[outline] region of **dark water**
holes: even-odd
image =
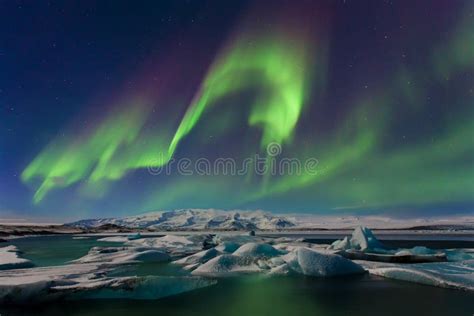
[[[367,275],[362,276],[326,279],[303,277],[270,278],[258,277],[244,277],[228,279],[219,279],[216,285],[174,296],[155,300],[95,300],[63,301],[40,305],[27,305],[12,307],[0,306],[0,316],[19,315],[129,315],[133,316],[140,315],[272,315],[335,315],[378,315],[474,315],[474,293],[444,289],[385,279]],[[86,254],[90,247],[98,245],[119,245],[115,243],[96,242],[96,239],[76,240],[66,236],[56,236],[19,239],[13,242],[37,265],[63,264],[70,260],[78,258]],[[182,273],[176,266],[165,264],[141,264],[133,273],[139,275],[174,275]]]
[[[3,243],[1,246],[11,244],[16,246],[23,252],[22,257],[29,259],[37,266],[49,266],[65,264],[72,260],[77,259],[87,254],[90,249],[95,246],[120,246],[120,243],[102,242],[96,240],[101,238],[94,237],[86,239],[73,239],[72,236],[63,235],[59,236],[42,236],[14,239],[7,243]]]
[[[470,293],[387,280],[366,276],[349,278],[324,280],[304,277],[298,278],[276,278],[268,279],[249,277],[227,280],[219,280],[218,284],[210,287],[163,299],[148,301],[126,300],[105,300],[65,301],[47,305],[0,308],[1,316],[16,315],[90,315],[130,316],[141,315],[229,315],[272,315],[335,315],[373,316],[386,315],[472,315],[474,311],[474,295]]]

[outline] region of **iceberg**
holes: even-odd
[[[162,237],[143,238],[134,240],[127,241],[126,245],[138,247],[147,247],[151,248],[160,249],[174,256],[183,256],[195,253],[203,249],[203,244],[206,239],[206,235],[192,235],[188,236],[170,235],[166,235]]]
[[[339,275],[343,275],[364,273],[365,271],[361,266],[339,255],[327,252],[318,251],[310,248],[300,247],[295,247],[292,251],[288,252],[279,250],[268,244],[262,243],[248,243],[243,245],[232,254],[220,254],[216,249],[211,249],[200,253],[197,257],[190,256],[177,261],[177,263],[188,264],[190,270],[194,269],[192,275],[200,275],[216,277],[225,277],[251,273],[264,273],[270,275],[278,275],[298,274],[322,277],[330,277]],[[210,257],[210,254],[217,256],[200,264],[199,259],[206,257]]]
[[[201,251],[195,254],[182,258],[178,260],[174,261],[174,263],[187,266],[190,265],[201,264],[206,262],[212,259],[221,254],[222,253],[215,248],[211,248],[211,249]]]
[[[239,256],[228,254],[224,254],[212,259],[201,265],[196,268],[192,273],[194,275],[199,275],[217,277],[222,277],[235,276],[240,274],[257,273],[263,270],[256,264],[252,258]]]
[[[164,252],[156,249],[144,247],[93,247],[87,255],[73,261],[76,263],[99,263],[118,264],[140,262],[166,262],[171,260],[170,256]]]
[[[110,237],[106,237],[98,239],[97,241],[106,242],[111,242],[124,243],[130,240],[125,236],[112,236]]]
[[[371,230],[366,227],[358,226],[354,231],[350,240],[350,244],[352,249],[360,250],[363,251],[379,249],[383,249],[385,248],[377,239],[373,234]]]
[[[129,240],[136,240],[142,238],[141,234],[139,233],[135,233],[137,234],[128,235],[127,238]]]
[[[86,298],[91,299],[116,299],[120,298],[129,299],[152,300],[179,294],[209,286],[216,284],[216,280],[190,276],[181,277],[169,276],[146,276],[142,277],[128,277],[110,278],[96,282],[80,285],[70,285],[53,287],[52,290],[65,294],[74,299],[81,299]]]
[[[407,265],[388,263],[370,262],[358,261],[358,263],[366,268],[371,274],[393,279],[428,285],[440,287],[474,291],[474,260],[468,260],[460,262],[419,263]]]
[[[220,245],[224,243],[230,243],[235,245],[236,244],[240,246],[246,243],[257,242],[266,242],[270,239],[257,236],[250,236],[247,234],[219,234],[213,237],[213,243],[216,245]]]
[[[229,242],[223,242],[214,248],[217,250],[221,252],[227,253],[231,253],[238,249],[241,246],[238,244],[239,243],[227,241]]]
[[[359,265],[339,255],[330,253],[325,253],[308,248],[302,247],[298,248],[292,253],[283,257],[290,269],[299,274],[321,277],[330,277],[343,275],[360,274],[365,273],[365,270]]]
[[[261,243],[251,242],[252,243],[247,243],[241,246],[232,253],[236,256],[247,257],[257,258],[264,257],[268,257],[268,258],[283,254],[284,252],[276,249],[270,245],[265,243]]]
[[[68,264],[68,265],[49,267],[41,267],[26,269],[16,269],[0,272],[0,303],[16,303],[32,301],[44,301],[58,298],[62,296],[59,292],[52,292],[49,290],[53,287],[62,285],[85,284],[93,280],[97,280],[111,270],[111,267],[107,267],[99,264]]]
[[[11,245],[9,246],[0,248],[0,270],[16,269],[23,268],[28,268],[33,266],[33,264],[30,260],[26,259],[20,257],[20,250],[15,246]]]
[[[149,299],[155,299],[185,292],[216,284],[215,280],[189,276],[181,277],[172,277],[150,276],[138,277],[134,276],[108,277],[107,274],[116,270],[117,266],[89,263],[25,269],[10,270],[0,274],[0,303],[7,304],[22,304],[30,302],[41,302],[59,299],[106,298]]]
[[[329,249],[339,250],[343,250],[352,249],[361,251],[366,252],[377,250],[383,253],[386,248],[374,235],[371,230],[362,226],[358,226],[360,227],[355,228],[350,239],[346,237],[341,240],[337,240],[329,246]]]
[[[412,248],[405,248],[393,249],[385,247],[381,242],[377,240],[373,233],[368,228],[362,227],[357,227],[350,238],[345,237],[344,239],[333,242],[328,248],[328,250],[336,250],[337,253],[349,259],[358,260],[366,260],[382,262],[403,263],[425,263],[434,262],[459,261],[473,259],[474,255],[465,251],[456,249],[452,250],[440,250],[432,249],[422,246],[416,246]]]

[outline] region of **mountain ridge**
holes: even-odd
[[[161,211],[151,212],[134,216],[129,216],[118,218],[107,218],[89,219],[79,220],[65,225],[80,228],[96,228],[105,225],[115,225],[130,228],[161,230],[170,230],[174,229],[183,230],[201,230],[205,229],[226,230],[274,230],[290,228],[297,225],[287,217],[274,215],[268,212],[260,211],[227,211],[211,209],[179,209],[181,210]]]

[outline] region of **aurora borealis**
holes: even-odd
[[[340,1],[242,1],[238,2],[190,1],[149,2],[138,7],[126,1],[76,4],[1,3],[2,37],[8,39],[0,47],[0,81],[2,182],[0,186],[0,211],[7,216],[42,216],[64,218],[134,214],[151,210],[181,208],[263,209],[272,211],[324,214],[367,213],[400,215],[471,212],[474,205],[474,7],[470,1],[420,1],[415,4],[409,1]],[[276,159],[317,159],[316,172],[295,174],[212,174],[208,175],[154,174],[150,170],[165,168],[183,158],[191,160],[229,158],[240,164],[247,158],[259,154],[270,168],[273,157],[267,153],[268,144],[279,144],[282,152]]]

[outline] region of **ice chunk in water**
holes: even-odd
[[[350,239],[346,237],[341,240],[337,240],[330,245],[329,249],[339,250],[356,249],[354,250],[366,251],[377,250],[383,252],[385,248],[383,244],[377,240],[377,239],[369,228],[359,226],[354,230]]]
[[[450,288],[469,290],[474,291],[474,260],[468,260],[460,262],[440,262],[434,263],[404,264],[383,263],[375,262],[357,261],[363,266],[368,269],[369,273],[389,278],[428,285]]]
[[[297,265],[294,263],[289,266],[296,270],[296,271],[306,275],[322,277],[329,277],[342,275],[359,274],[366,272],[361,266],[339,255],[319,252],[308,248],[302,247],[296,250],[296,255]]]
[[[215,247],[215,249],[221,252],[230,253],[232,253],[240,247],[241,246],[237,243],[233,242],[226,241],[228,242],[224,242]]]
[[[26,259],[20,257],[20,250],[15,246],[12,245],[10,246],[0,248],[0,270],[14,269],[23,268],[28,268],[33,266],[33,264],[30,260]]]
[[[77,286],[77,285],[52,288],[53,290],[67,292],[71,291],[73,294],[72,298],[91,298],[110,299],[119,298],[148,300],[161,298],[186,292],[213,285],[218,282],[215,280],[198,277],[150,276],[143,277],[127,277],[107,279],[92,285]]]
[[[136,262],[136,261],[145,262],[166,262],[171,260],[170,256],[164,252],[156,249],[144,247],[93,247],[87,255],[73,261],[79,263],[94,263],[92,262],[114,264]]]
[[[192,273],[194,275],[221,276],[232,276],[243,273],[252,273],[261,272],[261,268],[258,267],[252,258],[233,255],[225,254],[212,259],[200,266],[195,269]]]
[[[242,256],[255,258],[264,257],[272,257],[283,254],[284,252],[276,249],[268,244],[251,242],[253,243],[247,243],[239,247],[233,254],[236,256]]]
[[[371,230],[365,227],[359,226],[354,231],[350,240],[351,248],[354,249],[364,251],[371,249],[377,249],[377,248],[381,249],[385,248],[377,239],[373,234]]]
[[[216,280],[205,279],[197,277],[160,277],[156,276],[134,277],[108,277],[107,273],[116,270],[117,266],[106,266],[90,263],[72,264],[68,265],[5,271],[0,276],[0,303],[14,303],[39,302],[65,298],[116,298],[139,299],[154,299],[177,294],[215,284]]]
[[[217,256],[221,254],[221,252],[220,252],[214,248],[210,248],[212,249],[204,250],[202,251],[192,255],[182,258],[178,260],[174,261],[174,263],[182,265],[192,265],[200,263],[204,263]]]

